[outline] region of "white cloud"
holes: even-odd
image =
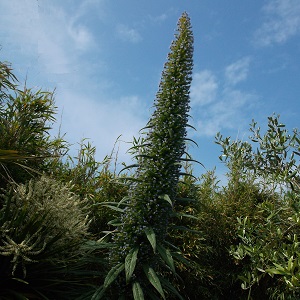
[[[195,81],[192,85],[191,91],[192,117],[193,126],[197,129],[196,135],[213,137],[217,132],[225,130],[243,130],[248,124],[248,120],[244,118],[247,110],[256,105],[257,96],[251,93],[237,89],[235,85],[243,80],[246,80],[249,68],[250,58],[243,58],[228,66],[224,70],[224,86],[217,83],[222,82],[222,78],[218,79],[216,75],[211,70],[206,70],[195,74],[194,79]]]
[[[47,13],[40,13],[40,20],[42,19],[39,25],[40,27],[40,36],[38,37],[39,53],[43,61],[48,69],[49,73],[59,74],[64,73],[71,73],[74,63],[78,63],[78,54],[87,50],[94,45],[93,40],[93,35],[84,25],[76,23],[73,19],[73,17],[68,15],[65,10],[53,6],[49,6]]]
[[[144,113],[145,109],[140,99],[136,96],[130,96],[120,99],[112,100],[94,99],[90,97],[86,97],[83,92],[67,90],[63,90],[60,94],[61,99],[60,106],[63,111],[61,129],[61,133],[66,133],[66,138],[68,142],[75,143],[80,142],[80,138],[88,138],[97,149],[97,158],[100,160],[111,153],[117,138],[121,135],[120,140],[125,142],[121,143],[119,155],[119,162],[128,161],[131,159],[125,152],[131,147],[127,143],[132,141],[133,136],[137,136],[140,129],[145,126]],[[58,132],[58,123],[53,134]]]
[[[210,106],[206,108],[205,112],[201,113],[199,110],[196,114],[197,118],[194,116],[195,123],[198,134],[202,136],[215,136],[217,132],[224,130],[231,130],[244,129],[244,127],[248,125],[249,121],[244,119],[244,115],[247,108],[256,100],[256,96],[249,93],[236,90],[230,90],[226,89],[220,92],[219,100]]]
[[[164,21],[168,18],[168,15],[165,13],[162,14],[157,16],[155,16],[149,15],[149,19],[154,23],[160,23]]]
[[[69,24],[68,29],[68,31],[73,40],[76,47],[80,50],[85,50],[92,46],[93,42],[93,37],[90,31],[85,27],[81,25],[77,26],[76,26],[73,24]]]
[[[290,38],[300,33],[300,0],[270,0],[267,5],[262,8],[265,14],[265,21],[259,29],[255,32],[254,39],[255,44],[262,46],[268,46],[274,44],[281,44],[285,42]]]
[[[82,1],[81,5],[73,6],[71,13],[68,8],[57,1],[44,1],[40,3],[36,1],[25,1],[11,0],[9,1],[0,1],[0,10],[5,11],[4,18],[0,17],[0,28],[6,31],[6,35],[11,49],[17,49],[18,56],[23,56],[20,60],[24,60],[24,56],[37,62],[41,82],[45,83],[51,81],[56,87],[56,104],[59,108],[58,119],[63,110],[61,129],[61,133],[66,133],[66,140],[76,144],[82,138],[91,138],[91,142],[96,146],[99,160],[110,153],[118,136],[122,135],[121,140],[130,141],[145,124],[144,116],[145,108],[137,96],[129,96],[118,99],[110,99],[105,92],[107,85],[111,85],[110,80],[99,78],[90,81],[90,75],[95,67],[102,65],[102,61],[95,63],[86,59],[82,60],[82,56],[92,47],[96,47],[93,34],[84,22],[84,17],[91,12],[91,6],[101,1]],[[120,162],[129,159],[125,152],[130,145],[122,143],[119,155]],[[54,135],[58,133],[59,122],[52,131]],[[19,45],[24,45],[19,53]],[[33,76],[29,71],[29,77]]]
[[[192,106],[200,106],[208,104],[214,101],[215,100],[216,92],[218,88],[218,85],[215,77],[212,72],[208,70],[205,70],[194,74],[192,83],[190,96],[191,98],[191,102]]]
[[[249,69],[250,58],[249,57],[245,57],[233,63],[226,67],[225,72],[225,76],[227,83],[231,85],[235,85],[240,82],[246,80],[248,75]]]
[[[38,57],[39,62],[45,73],[58,74],[63,74],[72,72],[72,67],[77,59],[77,54],[87,50],[94,45],[94,39],[92,33],[84,25],[79,23],[79,21],[75,22],[76,17],[78,20],[78,14],[70,15],[68,11],[61,6],[55,5],[55,2],[46,1],[40,4],[38,1],[20,1],[12,0],[1,4],[1,9],[6,12],[5,17],[0,24],[2,28],[6,28],[7,34],[10,43],[16,47],[22,44],[22,54]]]
[[[133,43],[137,43],[141,41],[142,39],[141,35],[139,33],[136,29],[131,28],[126,25],[122,24],[119,24],[116,29],[117,35],[120,39],[124,41],[128,41]]]
[[[37,39],[39,31],[39,26],[37,26],[39,21],[38,5],[34,1],[29,1],[19,2],[15,0],[9,1],[2,1],[0,4],[0,8],[2,12],[0,20],[1,36],[3,43],[3,36],[5,37],[7,42],[13,44],[13,43],[17,44],[22,47],[23,51],[25,51],[28,49],[32,50],[32,46],[36,47],[37,43]]]

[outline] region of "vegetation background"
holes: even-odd
[[[0,63],[0,246],[0,299],[6,299],[242,299],[300,299],[299,246],[300,213],[299,176],[300,135],[297,129],[289,131],[275,114],[267,119],[267,130],[263,132],[254,120],[251,125],[249,141],[234,140],[216,133],[216,142],[221,148],[220,158],[227,167],[227,185],[220,186],[213,170],[207,170],[199,179],[193,176],[193,160],[185,150],[189,88],[192,63],[192,34],[188,17],[184,12],[179,21],[177,31],[163,74],[155,105],[157,109],[149,122],[145,135],[133,141],[132,151],[137,161],[137,172],[128,165],[120,175],[115,173],[113,157],[106,157],[99,163],[95,158],[96,149],[83,139],[77,157],[71,157],[68,152],[69,146],[62,136],[53,137],[48,134],[55,121],[56,108],[52,92],[19,87],[10,64],[5,62]],[[157,184],[158,177],[155,171],[165,171],[162,185]],[[144,210],[152,199],[161,208]],[[141,230],[137,227],[143,218],[147,218],[148,225]],[[177,111],[172,110],[171,103],[176,100],[182,105]],[[162,140],[172,146],[168,152],[161,144]],[[153,223],[148,220],[155,211],[158,216]],[[124,253],[119,256],[120,244],[126,245]],[[169,126],[175,117],[174,128]]]

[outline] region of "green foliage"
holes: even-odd
[[[214,172],[209,171],[196,181],[192,181],[187,184],[182,185],[181,196],[185,198],[195,199],[180,206],[183,212],[191,214],[198,219],[189,219],[183,218],[180,222],[180,226],[188,227],[190,231],[185,231],[180,234],[175,232],[173,235],[173,244],[177,245],[181,245],[185,257],[189,259],[189,265],[178,264],[178,275],[183,279],[177,283],[181,293],[187,299],[195,299],[196,296],[201,299],[242,299],[243,294],[237,282],[237,274],[239,274],[240,268],[232,258],[229,252],[231,245],[235,245],[237,241],[236,233],[237,229],[236,218],[242,215],[250,213],[255,215],[255,205],[257,198],[261,196],[257,190],[257,188],[249,183],[237,184],[229,183],[228,187],[222,189],[218,186],[218,182]]]
[[[44,298],[48,297],[52,298],[69,299],[71,294],[78,288],[78,294],[86,292],[86,287],[79,287],[91,277],[87,269],[93,256],[87,257],[88,250],[83,249],[88,229],[87,218],[83,211],[84,203],[70,191],[70,187],[63,185],[50,178],[43,177],[38,180],[31,180],[28,184],[14,185],[1,195],[0,208],[0,272],[1,280],[0,295],[1,299],[9,298],[18,293],[21,299],[33,298],[38,296]],[[91,285],[86,286],[91,290]],[[83,274],[87,278],[81,277]],[[64,291],[63,295],[59,294]]]
[[[9,63],[1,62],[0,63],[0,107],[2,107],[4,99],[5,100],[8,96],[9,98],[9,91],[11,90],[15,90],[16,88],[16,84],[14,83],[18,80],[12,72],[12,69]]]
[[[217,135],[217,142],[223,147],[223,157],[230,170],[230,180],[228,188],[234,183],[235,186],[254,187],[250,190],[258,194],[252,204],[252,209],[245,210],[237,217],[236,242],[231,245],[230,254],[234,257],[236,265],[239,266],[240,272],[235,272],[242,282],[242,288],[248,291],[248,299],[261,299],[265,298],[284,299],[299,299],[298,266],[299,253],[298,246],[299,224],[298,220],[299,210],[299,158],[299,135],[296,129],[291,136],[285,128],[285,125],[280,123],[277,116],[268,117],[268,129],[264,135],[260,134],[260,129],[254,121],[250,129],[253,134],[251,138],[253,143],[259,143],[256,150],[250,143],[238,141],[230,142],[229,138],[223,139],[221,135]],[[239,208],[245,206],[245,202],[237,204]]]
[[[53,179],[43,176],[37,180],[30,180],[26,185],[22,184],[14,187],[15,194],[13,204],[17,210],[25,206],[28,207],[28,213],[36,214],[42,214],[46,212],[48,216],[44,218],[45,226],[47,226],[49,231],[49,236],[55,236],[59,233],[62,237],[61,242],[66,243],[69,247],[72,242],[76,242],[86,236],[88,231],[88,212],[87,201],[81,199],[71,191],[71,186],[62,184]]]
[[[239,141],[230,142],[230,138],[223,139],[221,135],[217,135],[217,141],[223,148],[222,160],[226,162],[229,169],[228,174],[228,183],[223,189],[218,188],[216,178],[213,173],[204,174],[199,182],[190,180],[189,184],[182,184],[181,197],[197,199],[196,202],[188,202],[181,206],[182,212],[188,212],[199,218],[195,220],[188,224],[186,219],[181,221],[181,226],[187,226],[195,231],[186,232],[182,235],[174,234],[173,244],[182,246],[183,252],[190,262],[190,266],[178,265],[178,273],[183,280],[184,284],[179,282],[178,289],[188,298],[193,299],[196,294],[199,298],[212,299],[248,299],[248,294],[255,299],[279,298],[284,299],[298,299],[298,254],[297,249],[298,225],[297,221],[298,209],[298,193],[297,182],[299,173],[294,170],[299,170],[297,155],[299,148],[297,130],[290,136],[281,123],[273,116],[269,120],[268,131],[263,135],[251,128],[260,142],[257,150],[250,143]],[[276,152],[272,145],[286,143]],[[241,290],[240,286],[241,279],[243,283]]]
[[[290,206],[289,199],[281,199],[279,203],[265,202],[259,205],[257,214],[251,218],[246,217],[238,219],[239,225],[238,233],[240,244],[231,248],[231,253],[238,263],[243,265],[243,274],[239,277],[243,281],[242,287],[249,290],[249,294],[256,296],[260,295],[265,297],[269,296],[276,299],[298,299],[300,295],[300,289],[299,274],[298,270],[300,249],[298,239],[300,227],[299,216],[299,204]]]
[[[89,142],[83,141],[79,144],[80,148],[76,157],[67,156],[63,161],[58,158],[53,164],[52,175],[67,183],[71,184],[73,192],[81,197],[79,199],[87,199],[89,206],[89,219],[90,217],[89,231],[95,237],[101,238],[103,231],[112,229],[112,226],[107,223],[113,219],[115,214],[108,207],[100,204],[113,202],[113,203],[121,201],[128,191],[128,186],[122,182],[122,176],[117,176],[114,171],[111,170],[112,155],[105,157],[101,163],[96,160],[96,148]]]
[[[193,62],[193,38],[189,17],[185,12],[179,20],[176,34],[164,68],[154,104],[154,111],[140,138],[134,140],[130,152],[136,160],[135,164],[127,166],[123,170],[136,170],[130,174],[117,175],[111,167],[113,152],[101,162],[96,161],[96,148],[86,141],[82,141],[76,157],[68,155],[69,148],[62,139],[51,139],[49,134],[55,115],[53,93],[28,89],[18,90],[17,80],[9,64],[0,62],[0,293],[0,299],[135,299],[300,299],[300,244],[299,240],[300,226],[299,169],[300,137],[297,129],[290,133],[276,115],[269,117],[266,132],[262,133],[256,122],[252,121],[250,142],[230,139],[217,134],[216,141],[222,148],[221,161],[228,166],[227,184],[221,188],[214,172],[209,171],[198,178],[192,175],[192,165],[195,161],[186,152],[187,135],[190,88]]]
[[[54,104],[53,93],[41,91],[43,90],[34,91],[25,87],[23,91],[19,90],[14,83],[16,79],[11,70],[8,66],[0,62],[0,161],[0,174],[1,182],[0,187],[4,187],[6,183],[13,180],[17,182],[24,182],[37,173],[49,170],[47,166],[47,158],[59,153],[59,150],[63,148],[63,141],[60,139],[51,140],[49,133],[52,124],[55,120],[55,108]]]
[[[254,173],[258,177],[264,182],[274,188],[278,188],[282,185],[290,184],[291,188],[299,190],[299,166],[300,144],[300,138],[298,130],[294,129],[291,135],[279,120],[279,116],[274,115],[268,118],[268,128],[265,134],[261,135],[260,127],[253,120],[250,129],[252,133],[251,140],[254,144],[253,147],[249,142],[235,141],[231,142],[229,137],[224,139],[221,134],[217,134],[216,139],[216,143],[221,145],[223,154],[220,158],[227,163],[229,169],[240,169],[239,174],[244,176],[250,173]]]

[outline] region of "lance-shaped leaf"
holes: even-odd
[[[154,252],[156,252],[156,236],[154,231],[153,231],[152,227],[146,227],[144,230],[146,234],[147,238],[149,241],[152,247]]]
[[[117,226],[115,227],[122,225],[123,223],[118,219],[114,219],[110,221],[107,223],[108,225]]]
[[[166,299],[165,296],[164,292],[162,288],[161,283],[157,275],[153,269],[149,266],[147,265],[143,265],[143,269],[149,281],[153,286],[159,293],[162,297],[164,299]]]
[[[103,285],[99,287],[95,292],[91,298],[91,300],[97,300],[102,298],[105,293],[106,289],[103,286]]]
[[[127,256],[126,255],[125,262],[125,268],[126,282],[127,284],[130,280],[135,268],[137,259],[137,256],[139,249],[138,247],[131,249]]]
[[[129,165],[123,168],[119,171],[119,174],[128,169],[135,168],[139,166],[138,164],[132,164],[130,165]]]
[[[178,299],[183,300],[185,299],[180,295],[176,289],[167,279],[162,277],[160,280],[165,289],[166,290],[170,291],[172,293],[177,296]]]
[[[127,196],[125,197],[124,197],[119,201],[117,206],[119,207],[119,206],[123,205],[128,206],[128,202],[130,199],[131,198]]]
[[[167,194],[166,194],[159,196],[159,198],[168,202],[171,206],[172,208],[173,206],[173,204],[170,198]]]
[[[194,159],[190,158],[180,158],[180,161],[189,162],[194,162],[199,164],[203,167],[205,168],[205,166],[200,162]]]
[[[133,291],[134,300],[144,300],[144,296],[143,291],[141,287],[139,282],[135,281],[132,286],[132,293]]]
[[[176,252],[173,252],[173,257],[178,261],[182,262],[185,266],[190,267],[192,266],[191,262],[186,259],[182,254],[183,253],[178,252],[180,253]]]
[[[167,264],[171,269],[174,274],[176,272],[175,269],[174,263],[172,255],[170,251],[161,245],[159,243],[157,246],[157,249],[159,253],[162,258]]]
[[[178,212],[175,214],[175,216],[180,218],[184,217],[189,218],[196,220],[199,220],[199,218],[192,215]]]
[[[125,268],[125,264],[124,263],[120,263],[118,264],[110,270],[106,277],[103,285],[105,289],[113,282],[124,269]]]
[[[116,206],[103,204],[103,206],[104,206],[116,211],[121,212],[123,213],[124,211],[124,209],[122,209]]]

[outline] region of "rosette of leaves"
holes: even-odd
[[[121,213],[120,218],[109,223],[116,225],[116,229],[113,233],[113,240],[110,260],[112,267],[105,280],[104,284],[93,297],[99,300],[113,282],[116,284],[119,296],[140,299],[148,298],[155,299],[166,299],[168,293],[176,294],[180,298],[179,294],[167,279],[170,274],[175,274],[174,258],[184,259],[178,248],[167,242],[168,232],[172,218],[178,214],[174,209],[174,202],[176,198],[178,182],[182,173],[182,164],[190,158],[183,158],[186,149],[189,106],[189,92],[192,78],[193,58],[193,36],[189,16],[184,12],[179,20],[175,38],[171,45],[169,54],[163,70],[161,80],[154,104],[154,111],[144,131],[143,138],[136,142],[132,149],[135,154],[137,169],[127,197],[118,203],[107,203],[106,205]]]

